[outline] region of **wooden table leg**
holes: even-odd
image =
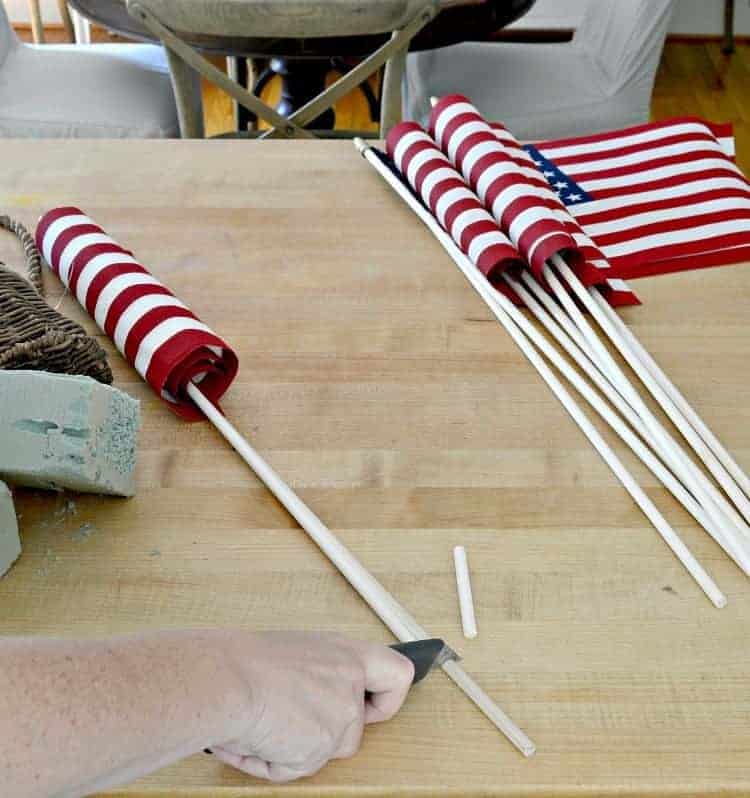
[[[724,42],[722,50],[725,54],[729,54],[733,53],[735,49],[734,38],[734,0],[725,0],[724,13]]]
[[[66,35],[67,42],[76,42],[73,24],[67,2],[67,0],[57,0],[57,4]]]
[[[33,40],[35,44],[45,43],[44,29],[42,19],[40,4],[39,0],[28,0],[28,4],[30,15],[32,30]]]

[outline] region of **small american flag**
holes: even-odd
[[[619,276],[627,279],[663,273],[750,260],[750,186],[734,162],[734,142],[730,125],[717,125],[695,118],[679,118],[596,135],[540,143],[525,148],[536,167]]]
[[[588,285],[599,285],[612,305],[638,304],[638,300],[625,282],[618,277],[602,253],[570,213],[517,140],[501,125],[491,125],[484,120],[474,106],[462,95],[450,95],[441,99],[433,108],[430,119],[430,131],[437,144],[476,192],[479,198],[517,246],[532,270],[540,277],[546,260],[556,252],[563,252],[582,280]]]
[[[48,212],[40,219],[36,232],[36,243],[48,264],[130,363],[175,413],[188,420],[201,420],[205,417],[186,396],[185,389],[189,382],[200,383],[201,391],[215,403],[227,389],[237,373],[238,363],[235,353],[126,250],[119,245],[77,207],[61,207]]]

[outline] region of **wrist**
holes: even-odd
[[[210,690],[211,699],[220,719],[219,727],[215,736],[208,745],[221,743],[246,734],[253,724],[255,715],[254,711],[253,686],[248,677],[248,665],[252,655],[249,643],[251,633],[228,630],[213,630],[206,633],[206,647],[208,656],[212,659],[212,669],[214,673]]]

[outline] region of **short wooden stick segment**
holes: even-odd
[[[460,612],[464,636],[469,639],[477,637],[477,629],[470,576],[466,551],[463,546],[455,546],[453,552]]]

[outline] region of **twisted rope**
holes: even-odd
[[[52,309],[43,299],[42,258],[33,237],[21,223],[5,215],[0,215],[0,227],[7,229],[19,239],[24,253],[28,280],[0,264],[0,369],[22,369],[41,370],[59,373],[86,375],[108,384],[112,382],[112,375],[103,350],[97,341],[88,335],[81,326]]]

